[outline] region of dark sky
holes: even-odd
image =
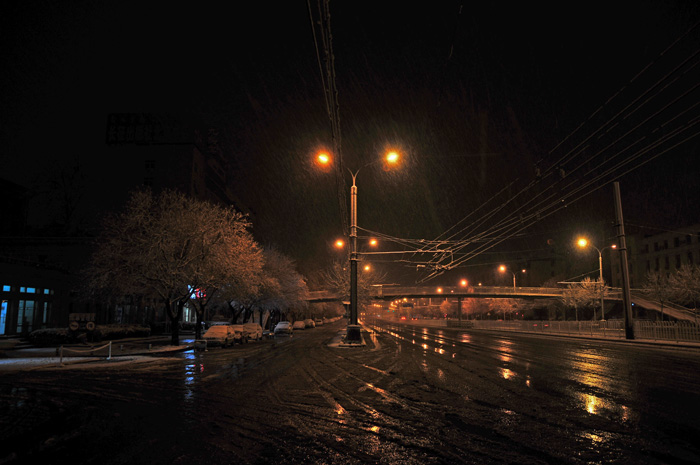
[[[329,2],[343,163],[353,171],[382,155],[388,146],[400,150],[406,161],[393,173],[370,165],[358,175],[360,226],[399,238],[434,239],[466,217],[453,232],[469,227],[454,238],[467,239],[501,237],[499,259],[514,257],[524,248],[537,249],[559,233],[563,239],[576,231],[610,237],[613,233],[612,180],[620,180],[627,222],[658,227],[698,222],[697,106],[699,27],[700,3],[696,1],[563,2],[555,6],[518,2]],[[0,154],[4,177],[28,184],[43,160],[105,157],[104,129],[109,112],[177,112],[222,129],[236,172],[236,193],[253,214],[255,236],[295,258],[306,274],[333,257],[329,244],[344,231],[334,174],[319,172],[310,162],[315,151],[334,148],[307,2],[298,1],[196,4],[175,2],[88,1],[54,2],[4,1],[0,7],[0,34],[2,51]],[[519,219],[522,228],[492,229],[498,222]],[[311,7],[317,34],[322,20],[315,2]],[[405,268],[404,278],[411,279],[416,266]],[[467,263],[491,262],[484,254]],[[518,241],[509,240],[518,231]]]

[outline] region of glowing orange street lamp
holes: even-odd
[[[370,246],[375,247],[379,244],[378,243],[377,239],[373,238],[370,238],[369,243]]]
[[[335,247],[339,249],[344,247],[345,245],[344,241],[342,239],[338,239],[334,244]]]
[[[388,165],[393,165],[399,162],[400,156],[395,150],[387,153],[384,159],[377,159],[362,166],[354,172],[348,168],[352,178],[351,195],[350,232],[350,317],[346,334],[345,342],[356,343],[361,343],[362,341],[358,320],[357,301],[357,264],[358,260],[357,243],[357,192],[356,179],[360,170],[367,166],[383,161]],[[329,155],[324,153],[317,154],[317,162],[322,166],[328,166],[332,163]]]
[[[504,265],[500,265],[499,267],[499,271],[502,273],[504,273],[507,271],[511,273],[513,277],[513,288],[515,294],[516,288],[516,277],[514,272],[510,270]]]
[[[602,267],[602,250],[609,248],[616,249],[617,246],[615,244],[599,249],[584,237],[582,237],[577,240],[577,244],[580,248],[584,248],[589,245],[595,249],[596,249],[599,255],[599,274],[601,294],[600,298],[601,308],[601,319],[604,320],[604,287]]]
[[[467,279],[463,279],[460,281],[460,285],[463,287],[467,287],[468,283],[468,280]]]

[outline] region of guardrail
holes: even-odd
[[[99,347],[94,347],[83,349],[71,349],[65,348],[61,345],[58,350],[59,354],[59,365],[63,365],[64,352],[69,352],[81,354],[86,354],[88,353],[92,356],[99,356],[94,354],[97,351],[104,348],[108,348],[108,352],[106,360],[111,360],[112,350],[112,341],[107,342],[109,343]]]
[[[502,321],[498,320],[442,320],[427,320],[401,321],[401,323],[438,327],[461,327],[467,329],[524,332],[543,334],[552,334],[613,339],[625,339],[625,333],[624,320],[589,321],[525,320]],[[634,321],[634,331],[635,339],[641,339],[658,341],[685,342],[694,342],[700,343],[700,327],[692,322],[680,321],[638,321]]]

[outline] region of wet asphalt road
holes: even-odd
[[[342,321],[285,337],[200,353],[189,352],[134,365],[52,368],[4,374],[0,380],[2,424],[0,463],[20,463],[141,464],[315,463],[336,464],[383,463],[389,464],[508,463],[519,464],[700,463],[700,449],[696,444],[700,431],[700,350],[651,347],[632,343],[568,339],[366,322],[365,348],[341,348],[329,346],[346,323]]]

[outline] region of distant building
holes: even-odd
[[[218,131],[214,129],[200,129],[171,117],[145,114],[110,114],[107,121],[106,142],[110,149],[107,153],[113,155],[99,161],[101,166],[109,165],[109,170],[99,169],[108,186],[115,185],[121,194],[139,186],[149,186],[156,192],[165,188],[176,189],[191,197],[225,205],[237,204],[231,188],[231,169],[224,154]],[[101,184],[103,190],[109,187]]]
[[[97,231],[102,214],[122,208],[133,189],[148,186],[155,192],[166,188],[175,189],[194,198],[224,205],[234,205],[238,210],[245,211],[235,200],[231,187],[231,170],[216,130],[198,128],[179,119],[163,115],[141,114],[113,114],[108,116],[106,128],[106,147],[90,159],[82,160],[78,166],[70,168],[74,174],[78,171],[82,182],[77,197],[75,216],[81,216],[80,227],[65,227],[55,224],[28,225],[27,217],[46,218],[57,208],[40,201],[31,204],[29,189],[6,180],[0,180],[0,190],[2,201],[2,222],[0,226],[0,335],[21,335],[43,327],[68,327],[70,313],[98,312],[94,319],[98,324],[111,322],[130,323],[138,320],[160,318],[152,303],[118,302],[115,308],[103,309],[92,307],[78,300],[79,272],[89,259],[92,235]],[[65,189],[77,189],[74,183],[68,182]],[[57,192],[54,199],[63,197]]]
[[[700,265],[700,225],[677,228],[673,231],[666,231],[655,234],[637,234],[626,237],[630,278],[630,287],[634,288],[642,286],[646,280],[647,273],[651,271],[671,273],[685,265]],[[611,266],[613,287],[622,287],[622,276],[619,258],[615,257],[612,261]]]
[[[8,180],[0,179],[0,236],[19,236],[24,234],[26,230],[27,224],[28,200],[29,192],[27,188]]]

